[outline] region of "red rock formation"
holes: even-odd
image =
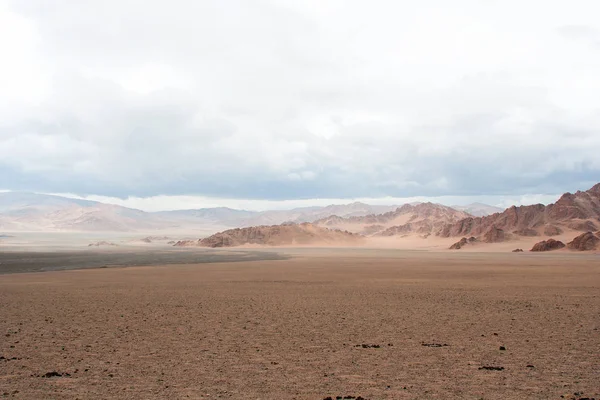
[[[463,237],[461,240],[455,243],[448,248],[452,250],[456,250],[460,249],[466,245],[469,244],[476,242],[478,240],[474,237],[470,237],[470,238]]]
[[[545,206],[541,204],[517,207],[513,206],[502,212],[483,217],[469,217],[444,227],[440,231],[440,235],[444,237],[473,235],[478,236],[486,234],[493,227],[502,230],[506,233],[525,233],[532,235],[533,231],[538,232],[543,228],[549,237],[560,233],[560,227],[569,227],[569,224],[577,223],[582,225],[571,225],[586,230],[593,230],[594,226],[600,221],[600,183],[584,192],[579,191],[574,194],[566,193],[555,203]]]
[[[570,249],[580,251],[585,251],[594,250],[598,248],[600,243],[600,237],[591,232],[586,232],[574,238],[571,242],[567,243],[567,247]]]
[[[549,240],[539,242],[534,245],[530,251],[535,252],[550,251],[560,249],[565,247],[565,244],[560,241],[559,241],[552,239],[547,239]]]
[[[233,229],[218,233],[198,241],[196,245],[204,247],[230,247],[251,244],[273,246],[296,245],[318,245],[329,244],[333,245],[358,244],[362,241],[363,237],[346,231],[334,230],[319,227],[309,223],[304,223],[300,224],[291,224],[242,228]]]

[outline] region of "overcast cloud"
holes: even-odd
[[[0,0],[0,189],[117,197],[198,196],[209,198],[275,200],[369,198],[429,196],[516,196],[528,193],[543,194],[586,189],[600,180],[600,2],[593,0],[457,1],[247,0],[142,0]]]

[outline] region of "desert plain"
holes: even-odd
[[[152,253],[147,250],[114,251],[54,252],[50,270],[40,272],[35,261],[49,255],[34,251],[25,266],[23,255],[8,251],[0,253],[0,368],[0,397],[22,399],[323,399],[329,398],[398,399],[569,399],[600,398],[600,256],[596,253],[561,252],[548,254],[493,252],[416,251],[392,249],[308,248],[223,250],[194,249]],[[112,257],[107,266],[98,261],[108,254]]]

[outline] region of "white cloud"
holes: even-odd
[[[0,131],[0,186],[10,189],[119,196],[202,195],[211,198],[246,198],[253,199],[366,198],[456,195],[516,195],[582,189],[600,178],[600,87],[599,4],[592,0],[575,0],[567,7],[556,2],[535,1],[471,2],[345,1],[159,1],[110,0],[0,1],[0,52],[11,55],[0,66]]]

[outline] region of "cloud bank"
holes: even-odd
[[[518,195],[526,193],[557,193],[587,188],[600,179],[600,21],[600,4],[592,0],[561,4],[534,0],[526,2],[425,1],[421,2],[363,1],[156,1],[0,1],[0,49],[5,59],[0,69],[0,165],[0,189],[126,197],[201,195],[216,198],[274,200],[441,196]]]

